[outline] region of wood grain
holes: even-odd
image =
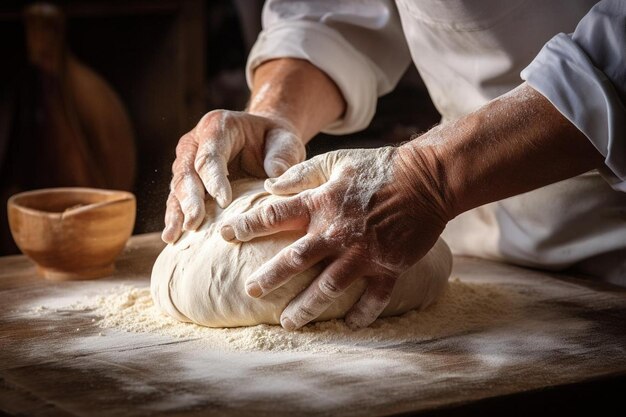
[[[95,294],[122,283],[147,286],[152,265],[162,245],[157,234],[132,238],[117,265],[117,271],[113,276],[95,281],[51,283],[36,277],[33,265],[21,256],[0,258],[0,410],[13,414],[34,415],[110,416],[115,415],[255,415],[383,415],[434,410],[490,398],[626,374],[626,292],[618,288],[477,259],[457,258],[453,274],[466,282],[489,282],[526,294],[532,299],[521,320],[419,343],[405,343],[365,353],[247,352],[209,350],[198,340],[175,339],[151,334],[137,334],[132,337],[120,332],[99,329],[87,313],[60,310],[54,314],[35,317],[27,311],[43,300],[59,300],[72,294]]]

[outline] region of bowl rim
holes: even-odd
[[[52,187],[26,191],[12,195],[7,201],[7,206],[10,210],[11,206],[18,208],[19,210],[29,214],[39,215],[44,214],[48,216],[59,217],[65,217],[74,214],[96,209],[123,202],[132,201],[136,201],[135,195],[131,192],[122,190],[106,189],[86,187]],[[96,194],[115,195],[120,197],[113,200],[105,201],[82,206],[61,212],[52,212],[43,210],[39,210],[20,204],[16,201],[23,197],[45,194],[54,194],[64,192],[87,192]]]

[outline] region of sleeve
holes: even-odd
[[[604,0],[595,5],[579,23],[574,33],[570,35],[562,34],[557,35],[548,42],[529,66],[522,71],[521,76],[530,85],[551,101],[554,106],[583,133],[604,156],[606,168],[600,170],[615,190],[626,191],[626,0]]]
[[[392,91],[410,62],[410,56],[396,7],[392,0],[377,0],[365,2],[357,0],[338,1],[330,0],[268,0],[263,9],[263,29],[249,55],[246,70],[247,83],[250,87],[254,69],[265,61],[285,57],[305,59],[326,73],[336,84],[342,93],[347,105],[344,117],[324,129],[325,134],[346,134],[366,128],[374,115],[378,97]]]

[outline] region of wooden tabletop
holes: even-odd
[[[626,375],[626,292],[616,287],[590,283],[570,277],[469,258],[456,258],[453,274],[466,282],[487,282],[527,294],[531,300],[522,318],[515,322],[419,343],[409,343],[385,349],[384,355],[368,355],[364,353],[250,352],[206,350],[198,340],[176,339],[154,334],[139,334],[130,338],[112,330],[95,342],[101,330],[91,316],[79,311],[60,311],[51,315],[34,316],[27,311],[45,296],[67,302],[78,293],[96,293],[123,283],[148,286],[152,263],[163,246],[157,234],[133,237],[117,264],[115,276],[93,281],[50,283],[36,276],[34,267],[24,256],[0,257],[0,411],[23,415],[113,416],[122,415],[317,415],[321,414],[345,416],[425,412],[520,393],[622,375]]]

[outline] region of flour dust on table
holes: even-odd
[[[496,327],[500,324],[517,320],[527,300],[526,296],[491,284],[462,282],[458,279],[452,279],[436,302],[424,310],[414,310],[397,317],[380,318],[368,328],[353,331],[341,320],[332,320],[308,325],[298,331],[288,331],[277,325],[263,325],[233,328],[211,328],[190,323],[182,323],[162,313],[154,304],[148,287],[121,286],[113,289],[104,295],[89,297],[73,304],[71,310],[84,311],[97,317],[97,323],[103,336],[109,336],[109,331],[148,334],[186,340],[197,340],[209,349],[246,351],[347,352],[435,340],[443,337],[468,333]]]
[[[289,302],[315,279],[322,270],[322,265],[316,265],[293,278],[287,283],[259,300],[246,295],[245,286],[247,278],[280,251],[303,236],[302,232],[289,231],[240,243],[227,242],[220,235],[221,220],[247,211],[262,204],[278,201],[289,197],[271,195],[263,189],[263,180],[247,180],[233,181],[233,201],[226,209],[222,209],[211,199],[206,202],[206,219],[196,232],[186,232],[175,244],[167,246],[159,256],[153,268],[151,283],[151,290],[155,305],[166,314],[181,322],[189,322],[209,327],[233,327],[280,323],[280,315]],[[440,239],[426,255],[398,278],[388,305],[381,317],[400,315],[412,310],[424,309],[435,302],[444,293],[452,266],[452,256],[446,243]],[[366,281],[362,279],[355,283],[316,320],[321,321],[342,318],[361,296],[366,286]]]

